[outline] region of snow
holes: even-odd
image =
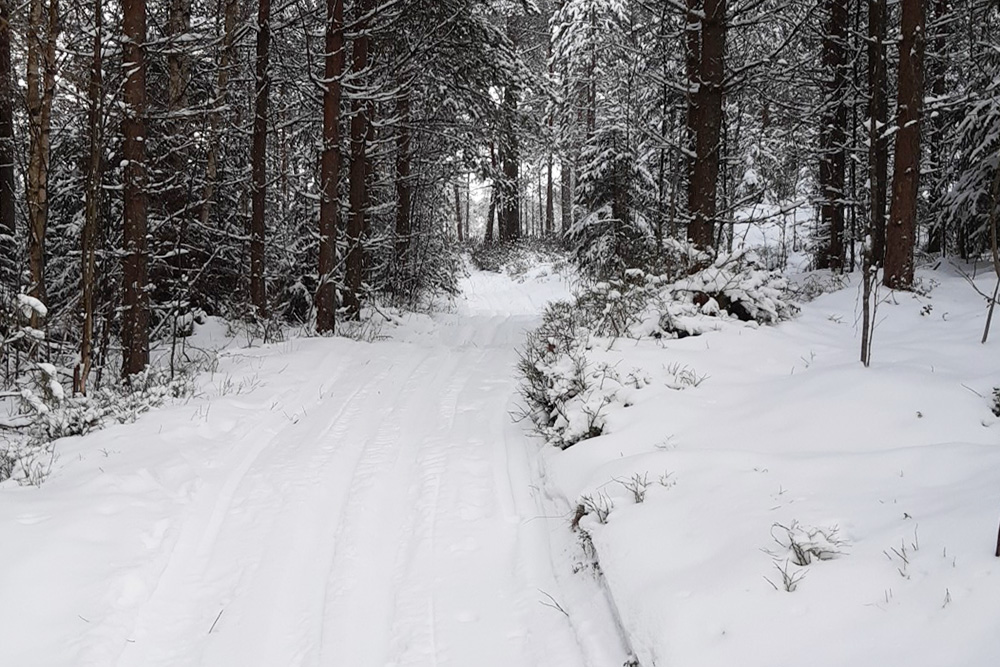
[[[570,554],[577,548],[566,522],[541,490],[537,443],[508,416],[515,408],[514,349],[547,300],[567,294],[566,280],[541,267],[515,282],[503,274],[472,274],[452,313],[431,317],[415,315],[382,331],[391,339],[371,344],[339,338],[298,339],[252,348],[240,347],[215,319],[197,327],[191,345],[224,347],[216,372],[203,376],[198,398],[148,413],[137,422],[58,442],[54,474],[39,488],[0,483],[0,638],[4,664],[38,666],[165,666],[342,665],[346,667],[424,665],[621,665],[627,655],[599,582],[574,576]]]
[[[592,511],[579,522],[592,541],[632,647],[642,666],[869,665],[890,664],[988,666],[1000,660],[996,622],[1000,608],[1000,560],[994,557],[1000,511],[1000,422],[990,411],[988,396],[1000,381],[998,338],[979,344],[986,311],[983,300],[950,268],[920,275],[930,294],[886,294],[877,312],[872,368],[859,365],[856,284],[804,305],[798,318],[773,327],[746,328],[730,323],[696,337],[666,341],[594,340],[589,362],[646,373],[653,382],[605,408],[605,433],[564,450],[545,449],[547,477],[567,503],[610,506],[605,523]],[[689,369],[703,380],[677,392],[677,368]],[[637,479],[648,485],[641,504],[631,489]],[[984,274],[979,287],[987,292],[994,277]]]
[[[1000,420],[991,413],[988,400],[1000,377],[997,337],[981,346],[984,301],[949,268],[920,274],[928,294],[881,294],[871,369],[858,364],[857,284],[818,297],[789,322],[761,327],[729,320],[678,340],[595,339],[586,353],[615,398],[601,407],[603,434],[560,450],[528,437],[526,421],[516,422],[515,350],[548,301],[566,297],[571,287],[550,265],[517,276],[472,271],[450,313],[392,317],[374,343],[322,337],[249,347],[213,317],[196,326],[191,346],[222,348],[217,369],[202,376],[196,398],[146,414],[137,422],[58,442],[53,474],[40,488],[0,483],[0,639],[4,664],[39,666],[285,666],[402,667],[408,665],[619,667],[633,650],[641,666],[886,665],[985,667],[999,662],[1000,560],[993,556],[1000,509]],[[600,559],[595,571],[570,525],[578,503],[591,507],[579,522]]]
[[[41,317],[45,317],[47,314],[47,307],[37,298],[24,294],[18,294],[17,297],[18,301],[23,313],[27,315],[34,313]]]

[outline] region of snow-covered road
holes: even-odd
[[[540,490],[537,446],[508,415],[514,406],[513,351],[545,302],[566,290],[562,280],[549,275],[518,285],[499,275],[473,274],[456,314],[412,321],[387,341],[369,344],[339,339],[314,339],[228,352],[214,378],[215,396],[151,413],[139,422],[63,443],[55,475],[40,490],[0,486],[0,645],[8,665],[279,667],[298,665],[360,667],[443,665],[486,667],[617,665],[625,658],[596,585],[572,576],[566,520]]]

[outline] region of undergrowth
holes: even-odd
[[[527,335],[518,363],[520,393],[525,402],[524,417],[530,418],[536,431],[551,444],[564,448],[605,433],[608,412],[618,405],[628,406],[628,396],[648,384],[640,372],[622,376],[611,362],[598,362],[595,350],[609,351],[617,338],[650,339],[682,338],[718,328],[725,322],[744,322],[754,326],[772,324],[792,317],[798,310],[792,303],[788,283],[780,273],[765,269],[751,254],[740,252],[713,256],[678,245],[674,255],[684,257],[683,265],[697,269],[680,277],[651,274],[639,269],[626,269],[619,275],[583,287],[571,302],[552,303],[543,315],[542,325]],[[673,389],[695,388],[706,378],[685,367],[674,373]]]

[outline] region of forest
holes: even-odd
[[[990,330],[1000,286],[1000,3],[995,0],[0,0],[0,663],[44,667],[226,666],[725,667],[884,665],[991,667],[1000,659],[995,613],[999,596],[1000,344]]]
[[[441,0],[248,2],[187,0],[4,0],[0,6],[0,321],[5,384],[12,386],[23,372],[19,360],[41,358],[71,371],[73,391],[143,371],[151,344],[169,338],[199,311],[265,326],[272,321],[307,323],[323,334],[363,315],[365,303],[383,301],[415,307],[432,295],[454,291],[459,252],[469,244],[494,244],[532,236],[566,243],[595,275],[670,262],[667,239],[710,250],[731,247],[735,220],[779,218],[800,207],[812,210],[807,250],[817,268],[869,272],[894,289],[912,286],[914,253],[971,258],[990,251],[999,137],[997,6],[986,0],[848,1]]]

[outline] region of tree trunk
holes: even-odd
[[[923,58],[925,46],[925,13],[924,0],[902,0],[902,36],[900,50],[896,146],[890,211],[887,229],[884,284],[891,289],[908,289],[912,287],[914,272],[913,259],[920,165],[920,125],[923,94]]]
[[[885,221],[887,194],[888,139],[884,137],[888,115],[887,68],[885,47],[886,27],[886,0],[869,0],[868,84],[869,90],[869,115],[871,126],[869,166],[870,171],[872,260],[874,266],[882,266],[885,255]]]
[[[265,258],[266,166],[267,125],[269,93],[270,0],[259,0],[257,23],[255,87],[255,109],[251,155],[252,183],[251,188],[250,261],[250,298],[255,317],[267,317],[267,301],[264,268]]]
[[[724,77],[724,61],[726,38],[726,0],[705,0],[703,7],[704,18],[701,22],[701,38],[698,47],[698,78],[690,84],[697,89],[693,94],[693,102],[689,107],[689,125],[694,131],[695,154],[689,180],[689,198],[690,220],[688,226],[688,239],[700,248],[711,248],[714,242],[717,191],[720,157],[720,142],[723,117]],[[688,29],[689,75],[691,70],[693,31]],[[689,20],[698,20],[697,11],[689,12]],[[689,9],[698,1],[689,0]]]
[[[825,111],[821,116],[819,182],[821,198],[821,227],[828,236],[826,246],[818,258],[818,267],[843,271],[845,258],[844,245],[845,146],[847,135],[847,97],[846,46],[849,17],[847,0],[827,0],[827,30],[823,37],[822,60],[824,83]]]
[[[76,382],[75,391],[86,395],[87,382],[92,367],[95,307],[96,277],[96,250],[99,233],[99,214],[101,202],[101,187],[103,172],[102,150],[103,146],[103,78],[102,68],[103,14],[103,0],[94,0],[94,35],[89,88],[89,152],[86,174],[85,213],[81,237],[81,274],[83,322],[80,351],[81,358],[79,370],[75,375]]]
[[[502,100],[503,133],[500,142],[500,159],[503,175],[499,192],[499,211],[500,241],[517,240],[521,235],[520,222],[519,151],[519,144],[516,130],[517,94],[512,85],[507,85]]]
[[[484,243],[490,245],[493,243],[495,238],[494,231],[497,197],[496,190],[496,183],[491,188],[487,219],[487,224],[484,237]]]
[[[947,0],[935,0],[934,5],[934,16],[933,23],[937,31],[933,41],[933,50],[936,56],[930,73],[932,78],[931,95],[938,105],[946,96],[946,75],[948,54],[947,47],[948,31],[946,27],[948,18],[949,8]],[[929,142],[930,172],[941,173],[945,163],[946,115],[943,110],[930,118],[930,133]],[[931,191],[931,210],[936,218],[930,232],[927,249],[929,253],[940,253],[943,257],[947,252],[946,225],[939,209],[941,197],[944,193],[939,179],[934,179],[937,181]]]
[[[361,298],[364,269],[364,236],[366,223],[367,185],[367,163],[368,103],[361,96],[370,48],[370,39],[368,33],[368,20],[374,7],[374,0],[362,0],[359,5],[356,27],[357,35],[354,40],[352,58],[352,74],[354,85],[358,87],[352,100],[351,145],[349,184],[350,213],[347,229],[348,253],[347,257],[345,305],[348,319],[355,320],[360,318]]]
[[[145,151],[146,65],[146,0],[123,0],[123,30],[124,34],[123,61],[124,78],[123,95],[125,109],[122,125],[124,140],[123,155],[126,165],[124,171],[123,286],[123,305],[121,334],[123,353],[123,366],[122,375],[126,378],[145,369],[148,363],[149,313],[149,296],[147,290],[148,252],[147,248],[146,165]]]
[[[573,190],[572,189],[572,165],[569,159],[563,158],[561,162],[560,173],[561,224],[561,234],[565,236],[568,232],[572,225]]]
[[[336,304],[334,273],[336,266],[336,243],[339,214],[338,186],[340,178],[341,157],[340,152],[340,129],[341,79],[345,62],[343,0],[327,0],[327,11],[323,129],[324,144],[321,159],[321,180],[322,198],[320,208],[319,235],[319,284],[316,295],[317,317],[317,330],[321,333],[334,332]]]
[[[409,246],[412,203],[412,192],[410,180],[411,160],[410,100],[408,91],[401,91],[396,100],[396,112],[400,125],[396,143],[396,163],[395,186],[397,197],[397,203],[395,225],[395,257],[397,270],[402,270],[406,263]]]
[[[232,63],[234,59],[234,39],[239,10],[238,0],[226,0],[223,19],[223,41],[219,59],[215,98],[209,120],[210,126],[210,134],[206,159],[206,173],[200,212],[200,219],[203,226],[208,226],[210,222],[218,172],[218,157],[221,129],[221,116],[220,111],[228,102],[228,85]]]
[[[167,53],[168,87],[168,126],[172,141],[177,142],[181,146],[173,146],[170,154],[171,184],[167,194],[167,214],[171,219],[181,215],[187,204],[187,194],[184,182],[186,174],[186,151],[181,147],[188,142],[187,133],[188,122],[185,118],[184,113],[188,106],[188,97],[187,93],[190,79],[190,65],[185,38],[190,33],[191,23],[191,0],[170,0],[168,12],[167,28],[169,41],[169,49]]]
[[[463,220],[461,194],[459,185],[457,179],[453,184],[453,189],[456,211],[456,224],[457,238],[460,244],[464,242],[464,227]]]
[[[27,103],[29,126],[29,158],[27,178],[28,227],[29,235],[29,262],[31,282],[30,294],[44,303],[47,299],[45,276],[45,240],[48,212],[48,183],[51,125],[51,113],[56,83],[55,68],[55,50],[58,31],[58,0],[49,0],[47,7],[44,0],[31,0],[28,32]],[[32,326],[39,327],[38,315],[31,313]]]
[[[548,236],[552,234],[554,229],[554,199],[553,176],[553,157],[551,153],[547,157],[546,180],[545,222],[545,234]]]
[[[14,292],[17,288],[16,226],[14,198],[15,194],[13,102],[13,75],[11,61],[11,36],[9,0],[0,0],[0,294],[5,289]]]

